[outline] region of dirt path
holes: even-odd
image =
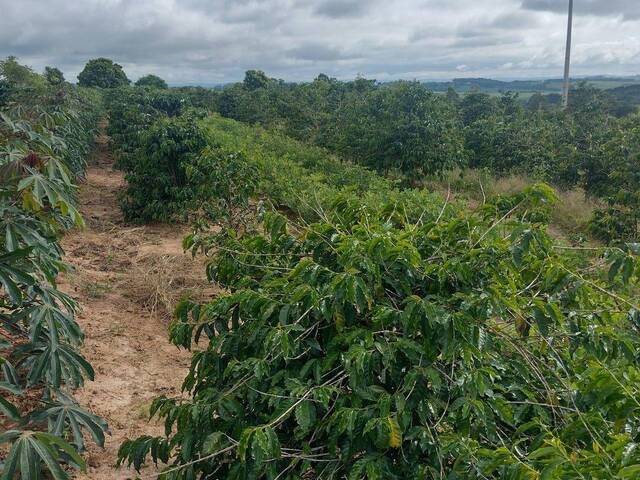
[[[167,327],[173,305],[185,293],[207,295],[203,262],[182,253],[181,243],[185,230],[175,226],[132,226],[124,224],[117,203],[117,195],[124,185],[123,173],[112,170],[112,158],[108,148],[108,139],[102,135],[80,192],[81,210],[87,224],[86,229],[68,234],[63,241],[67,261],[74,267],[74,271],[65,275],[60,286],[77,299],[81,307],[78,320],[86,335],[83,353],[96,370],[96,379],[75,393],[79,402],[108,421],[112,434],[107,437],[104,451],[93,445],[86,456],[89,466],[87,474],[77,476],[77,480],[122,480],[133,477],[134,473],[125,469],[114,470],[117,452],[122,440],[145,434],[162,435],[162,425],[147,422],[148,409],[152,399],[162,394],[170,396],[180,395],[180,386],[189,365],[190,353],[179,350],[168,342]]]

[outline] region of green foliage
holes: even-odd
[[[172,195],[162,205],[175,205],[175,212],[196,211],[198,222],[183,246],[210,259],[206,275],[226,292],[204,304],[186,300],[178,306],[170,337],[176,345],[193,350],[192,364],[183,386],[188,398],[157,398],[150,413],[165,420],[165,436],[127,440],[120,448],[118,462],[140,469],[147,460],[169,464],[161,478],[181,479],[410,478],[520,479],[549,478],[633,478],[640,467],[638,452],[640,319],[634,298],[640,274],[634,245],[588,252],[555,245],[546,228],[559,198],[547,184],[534,184],[518,193],[489,198],[474,212],[419,189],[406,189],[366,168],[278,133],[211,116],[195,120],[151,115],[147,135],[141,137],[128,168],[143,175],[132,183],[149,205],[157,192],[143,189],[154,182]],[[454,101],[434,98],[415,84],[377,85],[361,78],[347,86],[324,78],[297,88],[273,81],[250,90],[239,84],[223,91],[218,106],[250,123],[260,123],[329,147],[353,158],[379,140],[370,138],[359,145],[354,138],[380,137],[375,156],[393,143],[388,126],[397,127],[397,138],[418,151],[422,143],[411,144],[413,131],[425,142],[451,134],[447,143],[425,152],[422,164],[406,150],[384,160],[413,173],[432,164],[431,174],[455,166],[453,145],[463,140]],[[472,120],[462,133],[473,146],[472,159],[480,164],[493,154],[493,168],[506,172],[520,169],[530,158],[542,178],[581,178],[603,144],[588,103],[565,116],[527,115],[514,95],[464,103]],[[241,221],[254,194],[278,207],[280,214],[259,203],[260,225]],[[338,107],[335,114],[306,108],[321,100]],[[565,152],[562,135],[570,135],[578,147]],[[207,148],[193,148],[192,139],[202,136]],[[310,95],[309,103],[291,101],[295,94]],[[558,151],[569,159],[553,164]],[[329,129],[327,119],[345,121]],[[212,221],[228,228],[208,230]],[[550,118],[564,128],[555,133]],[[181,170],[168,176],[169,165]]]
[[[165,116],[172,117],[179,116],[189,104],[185,96],[174,92],[123,87],[118,89],[112,89],[105,94],[105,100],[109,114],[109,123],[107,131],[115,148],[117,156],[116,166],[124,170],[131,169],[132,155],[141,144],[142,134],[158,119]]]
[[[557,159],[556,151],[554,142],[558,131],[539,115],[526,115],[522,114],[511,118],[507,122],[503,117],[495,116],[479,119],[467,127],[466,134],[466,148],[473,153],[470,166],[478,168],[486,168],[498,175],[512,172],[519,172],[536,173],[538,177],[549,178],[550,171]]]
[[[464,96],[460,103],[460,113],[462,121],[465,126],[469,126],[478,121],[487,119],[499,114],[500,110],[499,105],[494,98],[487,94],[477,92],[473,92]]]
[[[589,223],[589,231],[593,237],[606,243],[611,244],[617,244],[636,241],[640,235],[640,219],[638,215],[638,211],[614,206],[610,206],[606,208],[597,209]]]
[[[185,208],[194,197],[187,174],[187,165],[196,158],[207,144],[205,134],[197,125],[194,117],[187,115],[171,119],[161,118],[142,134],[139,147],[134,152],[126,175],[127,189],[121,201],[121,207],[127,220],[146,221],[167,221],[182,213],[186,214]]]
[[[78,76],[78,85],[85,87],[114,88],[129,85],[130,82],[125,73],[121,65],[114,63],[112,60],[105,58],[90,59]]]
[[[145,457],[172,463],[165,478],[370,478],[485,478],[633,478],[640,465],[635,445],[638,440],[639,317],[632,300],[608,291],[613,280],[637,287],[639,272],[634,255],[616,253],[603,258],[625,266],[612,268],[607,279],[572,254],[555,249],[544,224],[555,199],[549,188],[539,185],[513,198],[498,198],[476,213],[437,208],[410,222],[395,206],[364,207],[358,200],[338,196],[317,224],[291,226],[279,213],[266,214],[262,231],[242,236],[217,235],[205,250],[212,256],[207,275],[229,292],[203,305],[186,301],[179,306],[170,332],[173,342],[188,349],[198,342],[184,387],[189,400],[159,397],[150,412],[165,420],[165,436],[127,441],[120,450],[120,461],[140,467]]]
[[[107,423],[77,405],[67,390],[81,386],[86,378],[93,379],[93,368],[78,352],[84,336],[74,317],[77,309],[76,301],[56,289],[56,276],[67,269],[58,240],[66,229],[84,224],[77,210],[75,180],[84,173],[85,161],[92,143],[100,110],[100,99],[92,92],[79,90],[69,85],[47,85],[43,77],[33,82],[32,72],[11,65],[11,107],[0,111],[0,268],[0,332],[4,340],[0,342],[1,381],[0,410],[6,415],[8,431],[0,436],[0,443],[10,443],[10,450],[2,468],[2,479],[32,479],[49,478],[44,472],[56,479],[70,478],[60,465],[66,462],[84,469],[84,463],[76,451],[84,448],[84,431],[88,431],[98,444],[103,445]],[[34,394],[25,407],[20,398],[28,389]],[[33,95],[44,84],[41,96]],[[72,436],[76,449],[66,441]],[[39,85],[37,90],[28,85]],[[23,94],[29,88],[30,96]]]
[[[359,78],[352,82],[339,82],[323,76],[308,84],[287,84],[270,79],[250,70],[243,84],[235,84],[225,88],[219,97],[218,110],[223,116],[250,123],[258,123],[264,126],[281,128],[289,135],[327,148],[346,157],[382,171],[397,169],[414,173],[437,173],[464,163],[463,141],[456,115],[449,102],[429,92],[416,82],[402,82],[378,86],[375,81]]]
[[[258,173],[256,177],[257,192],[277,207],[293,212],[310,222],[322,217],[324,208],[329,206],[338,195],[358,199],[366,205],[375,205],[385,202],[396,202],[406,215],[416,218],[425,210],[435,210],[435,203],[440,202],[440,197],[425,191],[411,190],[401,190],[391,181],[362,166],[342,160],[320,148],[310,146],[280,134],[246,126],[234,121],[211,116],[202,123],[208,132],[209,142],[222,146],[225,150],[241,152],[250,164],[254,165]]]
[[[473,85],[486,86],[487,79],[456,80],[468,93],[461,97],[452,89],[445,95],[430,94],[427,86],[412,82],[381,84],[361,78],[351,82],[341,82],[324,75],[309,83],[292,84],[270,79],[259,72],[249,71],[245,82],[226,86],[215,101],[210,102],[222,116],[280,131],[299,140],[323,147],[345,158],[394,176],[401,174],[408,185],[420,185],[425,176],[439,176],[468,164],[474,168],[487,169],[495,175],[521,174],[565,188],[583,188],[588,195],[601,198],[620,209],[639,208],[640,204],[629,201],[639,189],[635,187],[634,146],[640,144],[635,133],[638,117],[629,114],[616,96],[582,82],[572,89],[570,108],[566,113],[559,110],[559,95],[533,96],[526,107],[517,94],[503,93],[499,96],[479,92]],[[619,194],[628,199],[623,201],[612,198]],[[516,82],[514,88],[524,86]]]
[[[151,221],[186,220],[191,212],[194,216],[204,215],[208,221],[237,223],[249,206],[249,198],[255,193],[258,173],[254,165],[249,164],[243,155],[235,150],[209,142],[205,131],[194,112],[173,118],[158,117],[139,138],[137,147],[128,158],[127,163],[120,162],[120,166],[126,170],[127,189],[121,201],[121,205],[126,219],[134,221]]]
[[[60,85],[65,82],[64,74],[58,68],[54,67],[47,66],[45,68],[44,75],[48,83],[53,86]]]
[[[44,465],[46,469],[54,480],[69,480],[69,476],[60,465],[58,459],[60,452],[64,454],[82,470],[86,472],[86,463],[71,446],[62,437],[43,432],[10,430],[0,435],[0,444],[10,442],[14,445],[4,463],[3,478],[9,480],[16,478],[23,480],[34,480],[43,478],[41,465]]]
[[[247,90],[252,91],[257,89],[266,87],[274,79],[270,79],[263,71],[257,70],[248,70],[245,74],[243,85]]]
[[[157,76],[152,74],[148,74],[139,78],[135,83],[136,86],[141,87],[146,87],[160,89],[167,89],[168,87],[167,83],[161,78]]]
[[[457,122],[454,110],[440,97],[427,91],[417,82],[398,82],[392,85],[381,87],[358,96],[357,100],[337,112],[334,149],[343,155],[380,171],[386,171],[393,168],[416,175],[435,174],[461,166],[464,161],[463,140],[460,126]]]
[[[242,222],[249,206],[249,200],[255,194],[258,172],[254,166],[248,163],[242,154],[237,152],[229,152],[218,146],[208,146],[186,166],[186,175],[200,212],[205,214],[210,222],[231,224],[235,226],[238,222]]]
[[[46,82],[44,78],[36,73],[30,68],[19,63],[16,57],[10,56],[0,62],[0,85],[5,85],[0,87],[0,106],[11,101],[18,102],[23,101],[27,101],[35,96],[43,96],[46,92]]]

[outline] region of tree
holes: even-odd
[[[257,89],[266,87],[273,79],[269,78],[263,71],[259,70],[248,70],[245,74],[245,78],[243,82],[244,87],[248,90],[252,91]]]
[[[446,97],[449,102],[455,105],[458,105],[460,101],[460,96],[457,92],[453,86],[449,86],[446,93]]]
[[[314,81],[317,82],[329,82],[334,81],[336,80],[329,77],[329,76],[323,73],[320,73],[315,79]]]
[[[111,60],[106,58],[97,58],[89,61],[84,68],[82,72],[78,75],[79,85],[85,87],[114,88],[127,85],[131,82],[127,77],[121,65],[115,63]]]
[[[460,165],[464,159],[462,131],[452,106],[444,99],[428,91],[417,82],[397,82],[361,94],[357,91],[348,96],[338,110],[335,120],[336,128],[335,148],[340,153],[383,172],[395,167],[405,172],[436,174]]]
[[[17,87],[39,87],[43,86],[42,77],[33,71],[30,67],[20,64],[15,56],[10,56],[0,62],[0,78],[1,78],[10,84]]]
[[[65,80],[63,72],[57,68],[47,66],[45,68],[44,75],[47,81],[51,85],[60,85],[65,82]]]
[[[463,123],[466,126],[470,125],[476,121],[490,117],[499,113],[499,104],[488,94],[476,91],[466,94],[460,103],[460,111]]]
[[[46,89],[46,83],[44,77],[34,72],[30,67],[20,64],[15,56],[10,56],[0,62],[0,104],[4,103],[10,99],[18,102],[44,93]]]
[[[152,74],[148,74],[138,79],[135,83],[136,86],[141,87],[147,87],[159,89],[167,89],[168,87],[166,81],[161,78],[157,76]]]

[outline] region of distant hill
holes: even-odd
[[[640,83],[636,84],[623,86],[611,89],[609,92],[612,95],[617,99],[621,101],[627,101],[631,102],[635,104],[640,104]]]
[[[426,87],[436,92],[445,92],[452,86],[458,93],[464,93],[475,90],[490,93],[496,93],[509,91],[523,93],[557,93],[561,88],[563,79],[532,80],[520,80],[506,81],[484,78],[456,78],[449,82],[423,82]],[[589,77],[572,79],[572,83],[585,81],[595,87],[608,90],[633,86],[640,85],[640,76],[624,77],[591,76]]]

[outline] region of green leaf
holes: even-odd
[[[315,425],[316,421],[316,409],[314,403],[310,401],[303,401],[296,407],[295,412],[295,417],[298,424],[303,431],[306,431],[310,429]]]

